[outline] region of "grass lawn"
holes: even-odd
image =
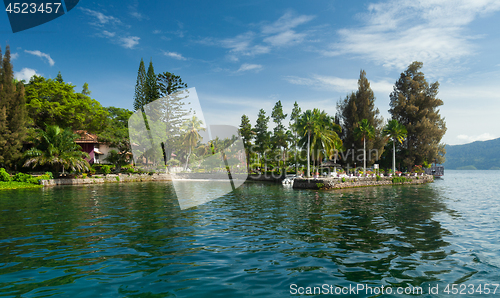
[[[12,182],[0,182],[0,190],[15,189],[34,188],[39,188],[43,187],[42,185],[38,185],[30,183],[20,182],[16,182],[10,181]]]

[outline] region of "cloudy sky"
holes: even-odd
[[[75,9],[53,21],[13,35],[6,13],[0,13],[0,44],[3,50],[6,44],[10,44],[16,77],[28,80],[34,73],[53,79],[60,70],[65,80],[75,85],[78,92],[86,81],[94,97],[105,106],[115,106],[132,109],[135,83],[140,59],[152,60],[157,73],[168,71],[180,75],[189,86],[196,89],[208,123],[239,125],[241,114],[246,113],[253,122],[260,108],[270,112],[276,101],[281,100],[289,114],[295,100],[304,109],[319,107],[334,115],[337,101],[356,89],[360,70],[364,69],[377,98],[376,103],[385,119],[389,118],[389,95],[398,76],[414,60],[424,62],[423,71],[429,82],[440,81],[440,97],[444,102],[440,113],[446,119],[448,130],[442,141],[448,144],[460,144],[500,137],[500,54],[500,35],[498,31],[500,16],[500,1],[477,0],[473,1],[446,0],[398,1],[213,1],[82,1]]]

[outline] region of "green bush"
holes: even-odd
[[[383,179],[378,175],[376,175],[376,181],[380,181]]]
[[[322,183],[316,183],[316,186],[320,189],[324,188],[325,185]]]
[[[102,173],[104,173],[106,175],[111,173],[111,166],[109,165],[102,165],[101,168]]]
[[[344,177],[342,177],[342,182],[345,183],[346,182],[346,178]]]
[[[120,177],[116,176],[118,177],[115,177],[116,181],[120,181]]]
[[[82,176],[83,179],[87,178],[87,174],[85,173],[83,173]]]
[[[10,182],[11,180],[11,176],[6,172],[4,168],[0,168],[0,181],[3,182]]]
[[[32,177],[31,175],[23,173],[17,173],[12,177],[12,181],[19,182],[23,182],[25,183],[29,181]]]
[[[407,182],[411,182],[412,180],[410,178],[402,177],[396,176],[398,177],[393,177],[392,179],[392,183],[394,184]]]

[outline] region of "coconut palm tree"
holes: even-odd
[[[305,111],[298,119],[297,124],[297,130],[299,134],[303,137],[307,137],[307,170],[306,177],[310,177],[310,154],[311,136],[313,133],[317,124],[315,117],[315,113],[317,109],[313,110],[315,111],[309,110]]]
[[[39,165],[50,165],[56,168],[62,168],[63,175],[66,168],[76,171],[87,171],[91,168],[89,164],[84,158],[89,158],[89,154],[80,150],[82,149],[75,141],[79,136],[75,134],[69,129],[62,129],[56,125],[47,125],[45,130],[38,130],[38,134],[37,145],[24,153],[24,157],[26,158],[24,165],[25,167],[32,166],[33,168]]]
[[[389,138],[391,138],[393,142],[393,163],[392,161],[393,167],[393,173],[395,173],[395,166],[396,162],[395,155],[395,145],[396,141],[398,141],[402,144],[407,135],[407,131],[404,125],[400,124],[396,119],[391,119],[387,124],[383,131],[383,134]]]
[[[357,139],[362,139],[364,148],[363,153],[364,161],[363,166],[364,164],[364,174],[366,174],[366,142],[367,138],[369,140],[374,138],[375,136],[375,130],[373,126],[369,123],[367,119],[362,119],[358,124],[354,131],[354,133]]]
[[[320,162],[324,153],[330,152],[340,141],[337,132],[340,132],[340,126],[334,123],[331,117],[326,114],[326,112],[316,109],[312,110],[308,110],[299,116],[297,123],[297,130],[300,136],[302,137],[299,143],[302,147],[307,145],[307,178],[310,174],[310,165],[311,147],[318,153],[316,157],[319,163]]]
[[[323,111],[319,112],[319,109],[315,114],[316,123],[317,123],[313,132],[312,146],[317,154],[318,168],[325,155],[326,156],[330,156],[330,153],[334,151],[342,142],[338,135],[341,131],[341,127],[334,123],[333,119],[329,116]]]
[[[185,133],[183,139],[183,144],[189,147],[189,152],[186,161],[185,166],[185,170],[187,170],[190,155],[191,155],[193,147],[199,142],[202,138],[198,132],[199,131],[205,131],[205,128],[202,128],[203,122],[195,116],[192,117],[185,121],[182,128]]]

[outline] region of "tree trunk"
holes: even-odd
[[[393,140],[393,173],[394,175],[396,171],[395,168],[396,161],[395,156],[395,140]]]
[[[190,156],[192,151],[192,148],[190,147],[189,153],[186,159],[185,167],[185,171],[187,171],[189,159]]]
[[[311,160],[311,155],[310,157],[311,149],[311,133],[309,130],[307,133],[307,176],[306,176],[308,179],[311,175],[311,164],[310,166]]]
[[[364,146],[364,170],[363,172],[366,177],[366,138],[363,138]]]

